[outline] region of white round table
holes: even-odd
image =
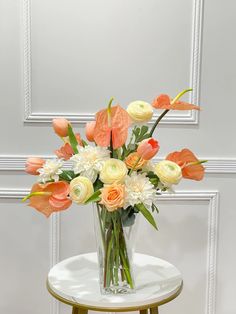
[[[135,293],[122,295],[101,295],[99,286],[97,253],[89,253],[72,257],[62,261],[54,266],[50,271],[48,275],[47,284],[48,291],[57,299],[64,303],[71,305],[73,307],[72,314],[87,314],[88,310],[112,312],[138,311],[142,314],[147,314],[148,308],[152,314],[158,314],[158,306],[171,301],[179,295],[182,289],[182,279],[181,274],[177,268],[166,261],[152,256],[136,253],[134,256],[134,268],[136,291]]]

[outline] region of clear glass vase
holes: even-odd
[[[110,213],[104,206],[96,203],[94,206],[94,217],[97,248],[99,268],[100,288],[102,294],[120,294],[135,293],[135,286],[133,272],[133,258],[135,242],[135,235],[136,223],[134,223],[136,214],[133,214],[132,217],[125,217],[125,210],[118,210]]]

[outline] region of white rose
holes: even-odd
[[[125,177],[127,174],[128,170],[124,162],[120,160],[112,158],[105,161],[101,171],[100,174],[100,179],[103,183],[107,184],[111,184],[115,182],[117,183],[121,183],[124,181]]]
[[[153,114],[153,110],[152,106],[148,103],[143,101],[139,101],[139,100],[130,103],[127,108],[127,111],[133,122],[141,123],[149,121],[152,118]]]
[[[87,177],[80,176],[75,178],[70,182],[70,198],[75,202],[79,204],[81,204],[85,202],[94,192],[93,184],[92,183]]]
[[[173,184],[178,184],[182,177],[182,171],[179,165],[171,161],[167,160],[162,160],[164,161],[161,161],[155,165],[155,173],[159,178],[162,183],[167,187],[172,185]]]

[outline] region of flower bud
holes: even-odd
[[[66,137],[68,134],[68,125],[70,124],[69,121],[64,118],[56,118],[52,120],[53,127],[56,134],[61,137]]]
[[[93,142],[94,142],[94,133],[96,122],[97,121],[93,121],[86,123],[85,133],[88,140],[88,141]]]
[[[32,158],[28,158],[26,162],[26,166],[25,171],[30,174],[33,175],[39,175],[38,169],[43,167],[43,165],[45,162],[46,161],[40,158],[34,157],[30,157]]]
[[[157,141],[152,138],[148,138],[150,139],[146,139],[140,142],[138,147],[137,150],[137,154],[142,158],[145,160],[149,160],[154,157],[159,150],[160,147],[158,141]]]

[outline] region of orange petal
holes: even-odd
[[[182,169],[182,174],[184,178],[189,179],[195,180],[198,181],[202,180],[204,176],[204,171],[205,171],[204,167],[200,164],[196,165],[191,165],[187,166]]]
[[[181,166],[182,170],[182,174],[184,178],[195,180],[200,180],[203,178],[205,169],[201,164],[195,165],[189,165],[190,163],[197,162],[198,160],[196,156],[188,149],[184,149],[182,150],[183,151],[170,153],[166,158],[166,159],[174,162]]]
[[[72,202],[71,200],[67,198],[61,199],[57,198],[53,196],[52,195],[49,199],[49,203],[53,209],[53,211],[59,211],[67,209],[71,204]]]
[[[67,208],[71,205],[71,200],[69,200],[67,196],[69,192],[69,185],[68,183],[63,181],[58,181],[60,182],[52,182],[45,184],[34,184],[32,188],[31,193],[34,192],[50,192],[53,194],[49,195],[42,195],[32,196],[30,199],[29,205],[42,213],[47,217],[49,217],[52,212],[66,209]]]
[[[175,110],[200,110],[200,107],[189,103],[180,101],[176,101],[173,105],[170,106],[170,109]]]
[[[59,199],[64,199],[69,193],[69,184],[67,182],[63,181],[60,181],[56,182],[52,182],[45,184],[44,191],[51,192],[53,196]]]
[[[128,128],[131,122],[130,118],[127,112],[123,108],[118,105],[111,108],[111,129],[108,125],[108,116],[107,109],[103,109],[96,114],[96,122],[94,130],[94,139],[98,146],[107,147],[110,145],[110,141],[111,131],[112,131],[113,148],[115,149],[122,146],[125,142],[127,138],[128,134]]]
[[[170,109],[171,104],[171,100],[169,96],[165,94],[162,94],[160,95],[154,99],[153,103],[152,104],[153,107],[157,109]]]

